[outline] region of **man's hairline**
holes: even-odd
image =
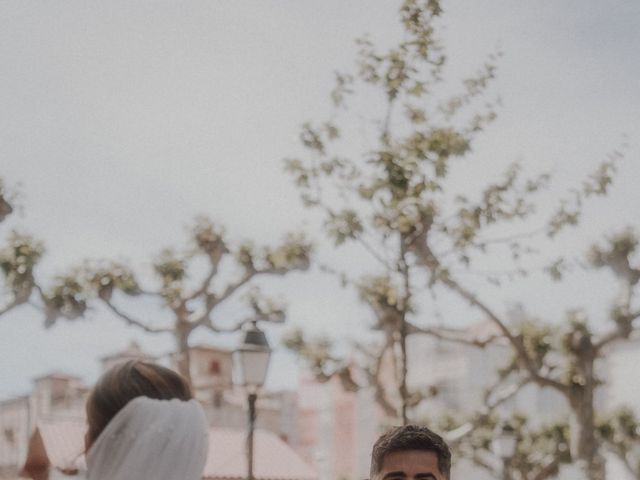
[[[440,470],[440,455],[437,449],[432,448],[407,447],[409,448],[399,448],[390,450],[384,453],[380,460],[379,469],[369,480],[382,480],[381,474],[386,457],[391,454],[396,453],[415,451],[426,453],[433,453],[436,457],[436,462],[437,472],[441,475],[446,479],[448,478],[446,474]]]

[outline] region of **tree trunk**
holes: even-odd
[[[191,376],[189,352],[189,344],[188,342],[190,331],[187,326],[178,324],[175,333],[177,352],[177,366],[178,372],[182,375],[191,383],[192,381]]]
[[[600,453],[598,443],[595,434],[595,415],[593,403],[593,391],[590,387],[589,389],[581,389],[583,394],[577,393],[572,396],[571,404],[572,408],[571,419],[571,452],[574,460],[584,474],[584,478],[588,480],[606,480],[604,459]]]
[[[407,383],[408,370],[407,341],[408,332],[407,317],[411,295],[410,282],[410,274],[406,257],[406,246],[408,242],[405,234],[401,234],[400,243],[401,248],[399,266],[399,270],[403,278],[403,286],[404,290],[403,295],[399,340],[401,353],[401,360],[400,385],[399,387],[401,399],[401,412],[402,424],[406,426],[409,422],[408,415],[408,409],[409,395]]]
[[[571,453],[574,460],[583,473],[586,480],[605,480],[606,476],[604,459],[601,453],[596,435],[595,412],[594,404],[597,385],[597,380],[595,376],[594,367],[596,356],[590,337],[584,336],[581,342],[581,348],[573,351],[576,355],[576,371],[578,376],[584,383],[572,386],[574,390],[570,393],[571,420],[570,434],[571,438]]]
[[[403,315],[400,332],[401,365],[400,393],[401,399],[401,412],[402,424],[406,426],[409,422],[408,417],[408,394],[407,381],[408,369],[407,346],[407,324],[404,313]]]

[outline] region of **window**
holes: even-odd
[[[209,374],[216,376],[220,375],[221,373],[221,369],[220,362],[217,360],[212,360],[209,364]]]
[[[15,435],[15,431],[11,428],[5,428],[3,433],[4,433],[5,440],[10,444],[12,445],[16,442]]]

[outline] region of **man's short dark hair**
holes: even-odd
[[[373,447],[371,458],[370,479],[373,480],[376,476],[381,471],[385,456],[393,452],[413,450],[422,450],[436,453],[438,468],[447,480],[450,478],[451,463],[451,453],[449,448],[441,436],[440,436],[424,426],[412,425],[395,427],[380,437],[376,442]]]

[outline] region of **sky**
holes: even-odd
[[[355,52],[353,40],[367,32],[384,46],[398,37],[397,3],[384,0],[176,1],[45,2],[25,0],[4,0],[0,5],[0,177],[20,191],[21,212],[0,226],[0,237],[14,228],[30,231],[45,242],[48,250],[39,271],[50,278],[84,258],[122,258],[143,272],[162,247],[184,244],[186,226],[197,214],[206,214],[225,226],[232,239],[274,244],[288,231],[314,228],[314,220],[299,204],[297,192],[282,169],[282,159],[298,152],[297,135],[303,121],[324,118],[329,112],[328,94],[336,71],[349,69]],[[488,0],[461,2],[445,1],[444,33],[453,79],[474,72],[489,52],[502,50],[495,89],[503,99],[497,122],[475,143],[473,157],[458,175],[459,185],[492,175],[517,158],[530,170],[552,169],[557,179],[552,193],[561,192],[588,172],[624,139],[629,144],[614,191],[607,200],[591,207],[579,235],[560,236],[553,246],[565,254],[577,253],[604,231],[637,222],[637,180],[640,176],[640,59],[640,2],[579,0],[530,2]],[[27,307],[0,318],[0,399],[28,392],[33,377],[55,370],[73,373],[92,383],[99,371],[98,357],[123,349],[133,338],[155,355],[171,351],[171,338],[148,336],[97,310],[84,321],[62,322],[45,332],[37,311]],[[289,302],[289,325],[268,330],[273,345],[293,325],[340,339],[358,335],[366,325],[367,314],[353,293],[340,287],[335,280],[315,270],[267,285],[269,290]],[[614,291],[610,277],[602,276],[596,281],[579,277],[560,288],[541,281],[486,292],[498,307],[523,298],[542,316],[555,318],[570,305],[586,305],[597,317]],[[273,388],[295,387],[299,364],[293,356],[279,350],[270,369],[269,385]],[[234,347],[238,337],[218,338],[201,331],[195,341]],[[320,240],[318,258],[333,259],[333,248]],[[445,305],[454,317],[469,317],[453,300]],[[361,260],[357,255],[346,263],[358,270]],[[134,305],[132,311],[145,315],[145,305]],[[485,289],[470,278],[470,287]]]

